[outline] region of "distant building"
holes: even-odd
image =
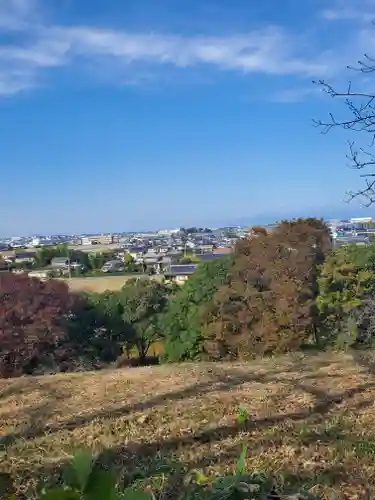
[[[220,253],[206,253],[208,254],[203,254],[195,256],[198,258],[203,262],[208,262],[222,258],[228,255],[228,253],[218,254]]]
[[[33,252],[19,252],[14,256],[13,261],[16,263],[20,263],[20,264],[24,263],[28,263],[33,264],[35,261],[35,253]]]
[[[140,260],[144,267],[145,272],[149,272],[157,274],[161,274],[163,271],[171,266],[172,261],[171,257],[161,254],[156,253],[152,251],[148,251],[148,252],[144,254]]]
[[[179,284],[183,284],[190,276],[194,274],[197,269],[198,265],[196,264],[189,264],[185,265],[171,265],[168,270],[164,272],[165,279],[174,281]]]
[[[373,221],[372,217],[364,217],[360,218],[351,218],[350,221],[353,224],[369,224],[373,222]]]
[[[115,272],[119,272],[124,270],[124,262],[119,259],[116,259],[108,261],[102,266],[101,271],[107,273]]]
[[[65,256],[63,257],[56,257],[52,258],[50,265],[52,268],[59,269],[64,268],[69,266],[70,260]]]
[[[370,245],[370,241],[368,237],[362,236],[344,236],[340,237],[337,237],[333,239],[333,247],[336,248],[343,246],[352,245],[354,244],[360,246],[366,246]]]
[[[212,244],[198,244],[200,245],[196,245],[195,249],[197,253],[212,253],[214,248],[214,245]]]
[[[137,262],[141,261],[141,260],[145,254],[147,249],[143,246],[133,246],[128,249],[128,254]]]
[[[120,240],[117,238],[115,239],[113,235],[99,235],[97,236],[90,236],[82,237],[81,240],[81,244],[84,245],[107,245],[115,243],[116,243]]]
[[[157,232],[158,235],[167,236],[168,236],[179,233],[180,231],[180,229],[162,229]]]
[[[45,280],[51,278],[53,274],[54,273],[50,270],[36,270],[28,273],[28,276],[32,278],[37,278],[41,280]]]

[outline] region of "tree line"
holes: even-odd
[[[166,285],[147,279],[130,280],[117,292],[79,294],[70,292],[65,283],[56,280],[42,281],[22,275],[0,274],[0,374],[5,377],[30,374],[100,368],[128,357],[130,352],[136,352],[140,363],[145,363],[151,345],[155,342],[163,343],[163,361],[248,359],[257,356],[266,356],[313,346],[321,349],[372,346],[375,333],[375,322],[373,312],[375,304],[375,247],[348,246],[332,249],[330,232],[324,221],[315,219],[298,219],[282,222],[271,232],[258,227],[237,243],[235,252],[211,262],[199,264],[197,271],[183,286]]]

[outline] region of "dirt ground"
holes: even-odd
[[[275,484],[284,490],[304,487],[314,494],[326,498],[368,498],[375,484],[375,358],[367,354],[349,353],[345,354],[294,355],[259,362],[173,365],[16,379],[0,382],[0,472],[12,472],[17,481],[18,491],[33,490],[41,477],[52,474],[57,479],[61,467],[78,447],[88,447],[94,452],[101,464],[113,466],[127,482],[132,480],[151,485],[157,493],[157,498],[162,498],[192,470],[197,468],[208,475],[232,473],[242,444],[248,445],[246,464],[249,471],[263,471],[274,478]],[[249,419],[241,425],[237,422],[239,407],[246,411]]]

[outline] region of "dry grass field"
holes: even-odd
[[[156,498],[168,498],[190,470],[200,469],[209,475],[233,471],[242,442],[248,445],[247,466],[249,470],[264,471],[274,477],[277,484],[286,489],[304,486],[323,498],[370,498],[369,493],[375,482],[375,364],[368,355],[355,353],[343,355],[297,355],[256,362],[229,364],[198,364],[174,365],[17,379],[0,382],[0,471],[11,472],[16,476],[19,492],[35,487],[36,481],[45,474],[55,474],[58,479],[61,466],[78,447],[90,447],[103,465],[110,465],[120,472],[125,483],[135,479],[139,484],[151,484],[157,493]],[[236,417],[240,406],[247,411],[248,421],[238,425]]]
[[[102,293],[108,290],[113,291],[119,291],[122,287],[130,277],[122,275],[121,276],[109,275],[108,276],[98,277],[80,278],[64,279],[67,283],[71,291],[76,292],[91,292]]]
[[[142,279],[150,279],[150,277],[146,275],[134,275],[112,275],[96,277],[84,277],[80,278],[64,279],[67,283],[71,291],[76,292],[91,292],[102,293],[106,291],[119,291],[127,281],[138,277]],[[163,278],[159,277],[153,276],[152,279]]]

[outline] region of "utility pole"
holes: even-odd
[[[68,263],[68,267],[69,279],[73,278],[72,277],[71,269],[71,265],[70,256],[69,248],[67,245],[67,253]]]

